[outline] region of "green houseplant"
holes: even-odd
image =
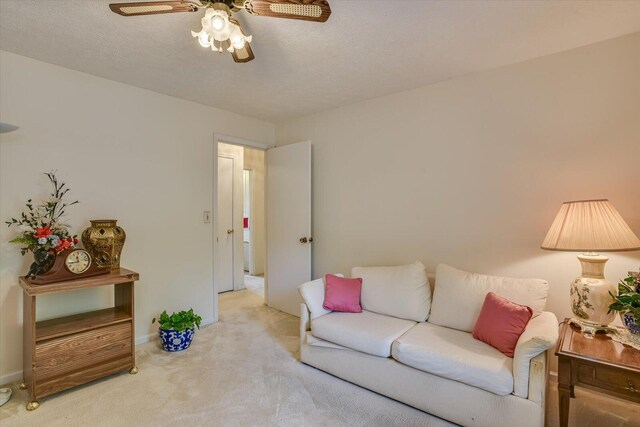
[[[632,333],[640,335],[640,272],[629,272],[629,276],[619,281],[618,289],[618,296],[611,294],[615,301],[609,307],[609,312],[614,311],[619,312],[622,320],[627,329]]]
[[[202,319],[200,315],[195,314],[192,308],[187,311],[174,312],[170,316],[165,309],[157,320],[159,324],[159,333],[163,346],[166,351],[174,352],[187,349],[191,344],[196,326],[199,330]],[[155,317],[152,323],[156,322]]]

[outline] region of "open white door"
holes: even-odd
[[[266,305],[299,317],[300,298],[296,287],[311,280],[311,143],[307,141],[269,149],[267,153],[267,193],[266,206],[267,236]]]
[[[234,290],[234,238],[233,231],[234,225],[233,221],[234,217],[233,201],[234,183],[234,159],[220,156],[218,159],[218,210],[217,227],[218,233],[217,237],[218,245],[218,279],[219,287],[218,292],[225,292]]]

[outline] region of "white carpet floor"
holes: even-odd
[[[298,333],[298,318],[264,307],[261,297],[246,290],[220,295],[220,322],[197,331],[192,348],[178,353],[163,352],[155,341],[137,347],[137,360],[140,371],[137,375],[119,374],[42,400],[40,408],[32,412],[25,411],[26,393],[13,384],[14,394],[11,400],[0,408],[0,423],[1,427],[22,426],[166,426],[170,425],[195,426],[451,426],[444,421],[336,378],[297,361]],[[574,427],[640,427],[640,406],[577,390],[577,399],[572,400],[570,425]],[[558,426],[555,386],[550,389],[548,426]]]
[[[251,292],[264,299],[264,277],[260,276],[253,276],[245,274],[244,279],[246,289]]]

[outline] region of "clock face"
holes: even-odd
[[[91,264],[91,258],[88,252],[81,250],[75,250],[68,255],[65,260],[65,265],[68,270],[72,273],[76,274],[80,274],[88,270]]]

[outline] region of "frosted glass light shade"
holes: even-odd
[[[548,250],[591,252],[626,251],[640,249],[640,239],[636,236],[617,211],[607,199],[592,200],[565,202],[553,222],[540,248]]]

